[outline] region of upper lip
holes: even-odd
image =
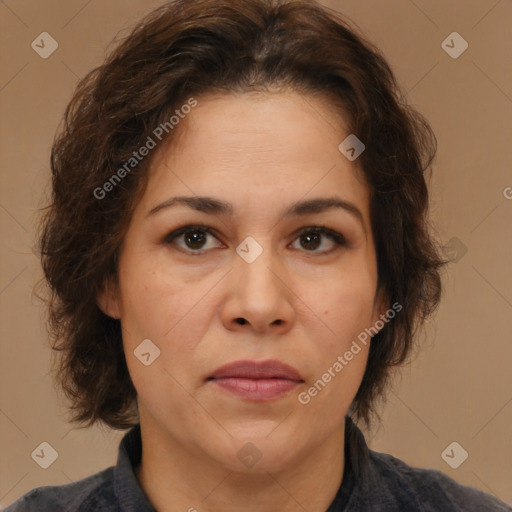
[[[269,379],[276,378],[285,379],[300,382],[304,381],[297,369],[278,360],[273,359],[264,361],[242,360],[229,363],[218,368],[208,379],[231,378],[262,379]]]

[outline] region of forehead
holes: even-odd
[[[293,92],[277,93],[251,93],[198,97],[196,106],[180,120],[170,144],[159,149],[151,167],[146,193],[143,199],[146,209],[171,194],[204,195],[228,198],[230,202],[241,207],[257,200],[264,200],[267,207],[282,206],[284,202],[292,202],[309,194],[316,196],[336,193],[357,203],[363,210],[368,208],[368,189],[356,162],[351,162],[340,153],[337,146],[348,134],[345,121],[326,100]]]

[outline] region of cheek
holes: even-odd
[[[375,294],[376,283],[368,271],[364,269],[357,272],[348,272],[330,276],[322,282],[322,286],[312,286],[311,283],[303,282],[298,294],[307,307],[308,315],[313,323],[320,321],[330,330],[334,346],[337,340],[345,340],[367,327],[371,321]]]
[[[362,341],[360,335],[370,326],[373,306],[373,294],[365,287],[347,287],[332,289],[318,298],[324,326],[321,336],[315,337],[315,343],[308,348],[307,359],[312,370],[300,403],[308,403],[315,415],[322,415],[329,411],[331,425],[341,420],[353,400],[362,380],[366,366],[369,349],[369,337]]]
[[[180,274],[167,267],[157,258],[152,258],[150,254],[139,254],[127,255],[120,269],[122,308],[123,316],[137,334],[147,337],[164,338],[187,313],[200,298],[200,290],[195,286],[190,286]]]
[[[369,343],[363,343],[359,337],[371,323],[374,298],[374,283],[369,273],[361,272],[357,275],[349,274],[332,279],[329,286],[319,288],[303,287],[302,292],[303,301],[310,308],[304,307],[302,323],[309,332],[313,341],[307,349],[307,359],[313,372],[310,376],[312,380],[321,379],[329,382],[326,392],[319,393],[323,396],[318,400],[317,405],[331,401],[339,402],[356,392],[365,369],[369,347]],[[315,330],[317,335],[311,336]],[[342,358],[340,363],[338,356]]]
[[[156,389],[162,383],[153,375],[158,368],[160,376],[164,375],[164,381],[169,377],[162,373],[165,369],[182,382],[184,378],[182,374],[190,365],[198,345],[207,335],[207,331],[211,326],[216,309],[212,297],[208,292],[214,285],[218,277],[211,281],[207,279],[191,282],[181,274],[162,268],[158,261],[138,257],[137,261],[126,259],[120,271],[123,302],[123,342],[129,368],[136,387]],[[160,355],[151,366],[144,367],[133,353],[144,339],[150,339],[160,351]]]

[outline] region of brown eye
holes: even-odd
[[[318,248],[321,244],[321,240],[322,236],[317,232],[310,232],[301,235],[301,246],[309,250],[314,250]]]
[[[208,246],[209,238],[219,241],[212,229],[206,226],[201,226],[187,225],[173,231],[164,238],[163,243],[171,245],[176,245],[178,249],[191,255],[200,256],[210,249],[222,247],[222,244]],[[295,239],[299,241],[299,247],[293,247],[308,253],[321,255],[330,253],[347,244],[345,237],[341,234],[328,228],[321,226],[312,226],[302,230]]]
[[[212,245],[212,247],[207,247],[209,238],[216,239],[216,238],[211,229],[205,226],[199,226],[187,225],[175,230],[166,236],[163,242],[170,245],[173,244],[183,251],[193,255],[200,255],[207,251],[208,249],[218,247],[218,245]]]
[[[300,247],[308,252],[323,254],[329,253],[335,250],[341,246],[347,245],[345,237],[339,233],[328,228],[315,226],[303,230],[296,239],[300,241]],[[324,239],[327,239],[331,242],[327,244],[327,247],[322,250],[316,250],[324,244]]]
[[[194,249],[201,249],[204,244],[206,240],[206,236],[204,231],[196,230],[192,230],[184,233],[184,239],[185,243],[189,248]]]

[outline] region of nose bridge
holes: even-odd
[[[283,282],[283,270],[275,251],[271,246],[272,238],[268,236],[257,239],[245,239],[237,248],[238,261],[235,262],[232,275],[234,292],[233,297],[236,310],[231,310],[231,314],[238,318],[243,318],[258,329],[264,329],[273,323],[290,323],[293,316],[292,306],[289,302],[287,288]]]
[[[274,282],[278,279],[271,270],[278,265],[277,260],[271,246],[271,237],[262,237],[257,240],[252,237],[247,237],[237,248],[237,253],[238,257],[236,277],[243,289],[256,293],[272,293],[272,288],[276,288],[278,283]]]

